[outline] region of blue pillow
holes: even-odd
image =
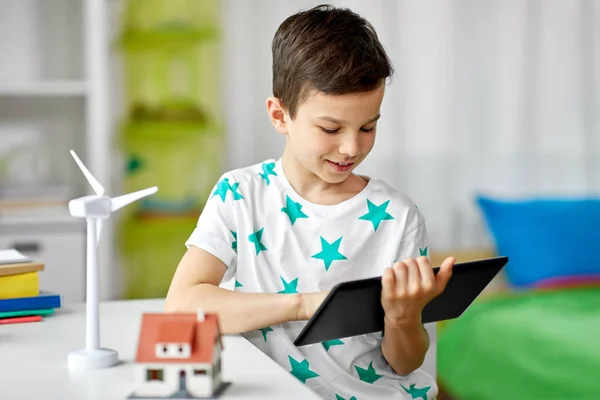
[[[482,211],[495,243],[497,254],[510,257],[504,270],[510,283],[516,286],[525,286],[534,285],[543,280],[561,278],[569,279],[590,276],[600,277],[600,198],[537,198],[522,200],[501,200],[479,195],[477,202]]]

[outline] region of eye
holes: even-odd
[[[184,352],[182,351],[184,351],[182,346],[179,346],[179,352],[182,353]]]
[[[168,352],[168,347],[167,346],[163,346],[163,352],[166,353]]]
[[[370,127],[372,128],[362,128],[360,129],[362,132],[369,133],[373,132],[375,129],[375,127]]]
[[[319,128],[325,133],[328,134],[334,134],[338,132],[339,132],[339,128],[332,130],[327,129],[322,127]]]

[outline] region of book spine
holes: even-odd
[[[0,299],[9,299],[39,296],[39,279],[37,271],[0,277]]]
[[[0,312],[20,311],[40,309],[59,308],[61,307],[61,299],[59,295],[45,295],[45,296],[0,300]]]
[[[33,322],[37,322],[42,320],[42,316],[24,316],[22,317],[18,317],[6,318],[0,319],[0,324],[9,324],[20,323]]]

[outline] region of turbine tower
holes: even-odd
[[[97,246],[102,230],[102,220],[110,218],[111,213],[133,202],[155,193],[159,190],[156,186],[131,193],[112,198],[104,195],[105,191],[104,187],[99,183],[85,166],[73,150],[69,151],[94,191],[94,195],[85,196],[71,200],[68,206],[70,214],[74,217],[85,218],[87,222],[86,311],[86,348],[69,352],[68,361],[69,368],[76,369],[92,369],[112,367],[118,363],[118,355],[117,351],[100,347],[99,327],[99,290],[98,267]]]

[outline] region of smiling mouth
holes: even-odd
[[[350,171],[353,167],[354,163],[340,163],[328,160],[329,165],[332,167],[335,172],[343,173],[346,172]]]
[[[343,167],[352,165],[355,163],[353,162],[337,162],[329,160],[331,162],[338,165]]]

